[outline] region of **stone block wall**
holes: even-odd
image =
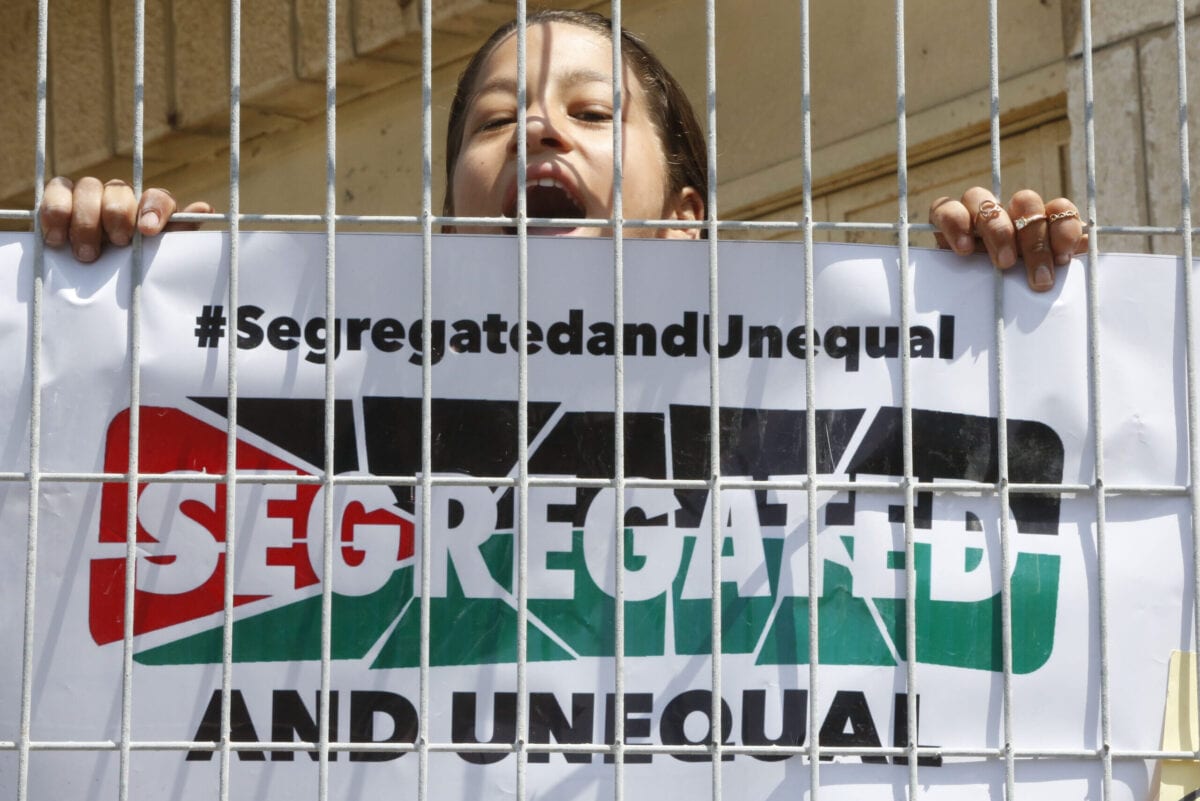
[[[48,174],[88,172],[128,177],[133,128],[134,58],[134,3],[123,0],[51,0],[50,7],[46,149]],[[227,0],[145,0],[144,110],[146,180],[228,151],[230,12]],[[272,136],[325,114],[326,13],[324,0],[255,0],[242,5],[241,89],[243,141]],[[413,78],[420,69],[419,1],[415,0],[341,0],[337,10],[338,98],[340,104]],[[27,205],[32,196],[35,144],[37,14],[34,3],[22,3],[7,12],[0,33],[5,79],[0,84],[0,142],[0,204]],[[435,0],[435,66],[458,61],[476,45],[475,30],[511,16],[511,3],[494,0]]]
[[[1182,182],[1179,116],[1179,62],[1176,44],[1175,3],[1170,0],[1142,0],[1134,4],[1105,0],[1093,3],[1093,125],[1095,133],[1097,219],[1100,224],[1121,225],[1180,226]],[[1087,188],[1085,138],[1086,125],[1081,22],[1074,16],[1068,23],[1072,30],[1072,50],[1068,63],[1068,104],[1071,126],[1070,183],[1081,207],[1086,203]],[[1200,22],[1200,1],[1187,0],[1185,60],[1188,74],[1188,100],[1190,180],[1194,186],[1200,177]],[[1102,249],[1179,253],[1183,245],[1179,236],[1153,236],[1101,235]],[[1200,197],[1192,205],[1200,206]]]
[[[1100,223],[1174,226],[1181,216],[1174,0],[1093,0],[1097,204]],[[420,212],[420,0],[338,0],[338,209],[344,213],[409,214]],[[323,208],[325,0],[246,0],[242,5],[242,209],[249,212],[318,212]],[[800,176],[798,16],[794,3],[724,0],[717,4],[719,179],[722,216],[798,216]],[[147,184],[168,185],[183,199],[203,198],[223,209],[228,203],[229,0],[145,0],[145,163]],[[892,3],[849,0],[843,4],[812,4],[813,172],[816,192],[826,194],[883,181],[862,207],[892,220],[885,201],[895,172],[895,63]],[[47,172],[129,178],[132,142],[133,3],[128,0],[50,0]],[[968,12],[948,0],[907,0],[906,89],[910,170],[945,160],[946,170],[930,167],[929,192],[987,172],[988,115],[986,14],[982,5]],[[1076,0],[1005,0],[1000,6],[1000,111],[1005,139],[1069,118],[1070,141],[1058,151],[1062,171],[1049,183],[1085,202],[1082,26]],[[0,208],[28,208],[33,198],[36,25],[35,4],[22,2],[8,12],[0,36],[5,79],[0,84]],[[512,0],[435,0],[433,100],[435,207],[440,203],[440,143],[450,92],[466,58],[495,26],[512,16]],[[625,0],[624,23],[645,36],[700,106],[705,95],[702,0]],[[1192,180],[1199,178],[1200,19],[1188,19]],[[1179,237],[1112,236],[1102,240],[1104,249],[1178,251]],[[609,0],[571,0],[557,4],[608,10]],[[1024,175],[1015,169],[1004,174],[1005,192]],[[1188,14],[1200,14],[1200,0],[1187,0]],[[1038,174],[1046,174],[1051,161],[1042,154]]]

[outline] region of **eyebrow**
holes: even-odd
[[[565,73],[555,75],[553,79],[567,87],[593,83],[601,83],[611,86],[612,82],[610,75],[595,70],[584,68],[578,68]],[[490,93],[499,92],[516,95],[517,91],[517,83],[515,77],[501,76],[496,76],[479,87],[473,94],[474,99]]]

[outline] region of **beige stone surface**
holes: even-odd
[[[33,4],[24,4],[9,15],[4,26],[0,26],[0,51],[7,54],[3,61],[6,79],[0,82],[0,106],[6,110],[0,118],[2,126],[0,132],[0,197],[15,195],[28,187],[28,177],[33,173],[35,160],[36,107],[37,13]]]
[[[800,154],[800,22],[798,4],[731,0],[718,5],[717,29],[719,173],[723,181],[736,179],[790,160]],[[876,0],[848,0],[840,3],[813,3],[810,35],[813,145],[819,148],[895,122],[897,106],[894,16],[890,4],[884,14]],[[938,0],[911,0],[906,5],[906,110],[910,115],[942,105],[988,85],[987,18],[982,13],[947,13],[947,4]],[[673,70],[680,72],[690,96],[700,105],[704,97],[704,4],[695,0],[664,2],[639,3],[626,10],[626,26],[642,32]],[[1061,14],[1057,2],[1017,0],[1000,4],[1001,79],[1007,81],[1063,59]],[[1062,92],[1062,84],[1043,86],[1044,98]]]
[[[191,0],[171,3],[172,21],[175,30],[171,72],[173,96],[172,127],[186,128],[208,120],[216,114],[228,114],[230,70],[229,43],[229,5],[221,0]]]
[[[50,19],[50,42],[70,42],[70,47],[52,49],[49,60],[51,111],[51,172],[68,174],[110,155],[112,146],[110,94],[112,77],[105,34],[106,22],[99,6],[92,0],[66,0],[55,4],[56,13]]]
[[[1056,195],[1063,191],[1060,157],[1070,135],[1065,119],[1057,119],[1002,138],[1001,146],[1001,172],[1004,184],[1012,187],[1039,186],[1048,194]],[[930,203],[939,197],[959,194],[965,186],[991,185],[991,159],[989,146],[981,144],[938,159],[912,165],[908,175],[908,200],[906,211],[908,223],[925,223]],[[846,222],[896,223],[899,219],[899,189],[896,174],[888,174],[813,195],[814,220]],[[839,241],[876,244],[896,244],[896,233],[884,231],[819,231],[816,237],[819,241]],[[776,221],[801,221],[803,212],[799,203],[761,215],[761,219]],[[910,234],[910,245],[930,247],[934,245],[933,237],[924,231]],[[784,232],[770,234],[768,238],[799,239],[800,233]]]
[[[964,187],[991,184],[990,148],[976,147],[939,160],[915,166],[908,173],[907,220],[911,223],[926,223],[930,204],[939,197],[958,195]],[[1006,184],[1013,187],[1039,187],[1049,196],[1057,196],[1062,190],[1058,145],[1067,142],[1067,126],[1061,121],[1003,139],[1001,150],[1001,173]],[[895,176],[885,176],[831,193],[828,198],[831,220],[895,223],[899,218],[897,182]],[[870,232],[850,232],[845,237],[846,241],[894,245],[896,235]],[[933,238],[927,232],[911,236],[911,245],[934,246]]]
[[[992,141],[989,120],[990,91],[984,88],[939,106],[912,114],[906,119],[909,145],[906,156],[910,169]],[[818,194],[881,177],[894,181],[898,160],[895,123],[891,122],[812,150],[813,191]],[[1065,95],[1045,96],[1047,86],[1061,86],[1066,78],[1063,64],[1050,64],[1039,70],[1012,78],[1001,85],[1000,128],[1002,139],[1007,141],[1014,135],[1066,116]],[[796,203],[802,193],[803,160],[799,155],[749,174],[720,181],[724,216],[755,217],[767,210]],[[1002,188],[1010,191],[1022,185],[1002,169]],[[983,185],[990,186],[990,177]]]
[[[340,105],[337,150],[337,211],[342,214],[419,214],[421,209],[421,107],[418,81],[411,80]],[[243,145],[241,205],[244,213],[283,213],[320,214],[324,208],[325,121],[320,117],[255,138]],[[204,199],[226,208],[228,192],[227,159],[215,158],[206,162],[196,161],[163,177],[181,199]],[[434,210],[440,211],[442,189],[444,116],[459,68],[456,63],[434,73]]]
[[[1142,38],[1140,49],[1146,140],[1146,192],[1149,204],[1148,223],[1160,226],[1176,226],[1181,224],[1181,179],[1176,48],[1173,33],[1164,32]],[[1200,101],[1200,89],[1195,80],[1188,80],[1188,109],[1190,180],[1195,194],[1194,207],[1200,207],[1200,141],[1200,113],[1195,105]],[[1200,64],[1200,23],[1193,21],[1187,25],[1187,44],[1189,56],[1189,72],[1195,74]],[[1154,237],[1154,249],[1158,252],[1180,253],[1183,245],[1178,237]],[[1111,203],[1119,206],[1121,198],[1113,197]]]
[[[1136,42],[1130,41],[1095,54],[1093,79],[1095,107],[1094,123],[1096,163],[1097,221],[1102,224],[1139,225],[1148,223],[1146,203],[1144,162],[1141,155],[1143,122],[1138,88],[1140,77]],[[1082,77],[1081,71],[1075,70],[1071,73],[1069,110],[1072,130],[1070,172],[1076,200],[1083,211],[1087,198],[1087,186],[1085,166],[1085,128]],[[1119,237],[1101,240],[1101,247],[1121,250],[1146,249],[1145,237]]]
[[[420,210],[420,37],[415,0],[339,0],[338,205],[342,213],[411,214]],[[323,204],[325,129],[325,0],[256,0],[243,6],[242,194],[244,211],[320,211]],[[801,176],[799,21],[796,4],[725,0],[718,4],[718,166],[722,215],[770,216],[795,210]],[[1096,54],[1098,178],[1102,222],[1157,222],[1178,217],[1178,171],[1175,138],[1173,43],[1163,25],[1163,0],[1094,0],[1097,32],[1110,44]],[[895,183],[896,143],[895,37],[892,8],[866,0],[812,4],[812,101],[814,182],[824,208],[880,213],[890,202],[877,193]],[[222,0],[147,0],[146,103],[146,181],[169,184],[183,197],[204,197],[224,207],[228,196],[228,7]],[[919,177],[970,152],[971,168],[946,166],[946,183],[987,179],[986,146],[990,103],[985,6],[968,12],[946,0],[908,0],[906,7],[906,113],[913,201]],[[1039,147],[1056,156],[1066,179],[1042,171],[1043,184],[1083,189],[1080,61],[1064,58],[1075,34],[1068,0],[1007,0],[1000,4],[1000,98],[1006,191],[1028,174],[1031,131],[1041,130]],[[70,167],[128,176],[132,113],[132,19],[129,3],[97,0],[55,0],[55,43],[74,38],[82,45],[76,57],[56,52],[52,60],[51,154]],[[14,12],[6,29],[6,108],[28,109],[0,120],[6,146],[0,154],[0,197],[28,197],[31,188],[33,11]],[[679,78],[704,114],[704,0],[628,0],[623,9],[625,25],[643,35]],[[513,14],[511,0],[438,0],[433,37],[435,157],[440,165],[445,109],[460,69],[483,37]],[[1066,112],[1070,108],[1071,141],[1057,144],[1043,132]],[[608,11],[608,0],[570,0],[569,5]],[[443,180],[435,166],[435,207],[440,207]],[[1019,140],[1026,156],[1007,152]],[[110,97],[99,85],[111,74]]]
[[[353,35],[355,51],[359,53],[371,53],[392,44],[411,31],[419,31],[420,23],[420,0],[356,0],[353,9]]]
[[[1093,47],[1100,48],[1120,40],[1167,26],[1174,26],[1177,0],[1091,0],[1092,31]],[[1082,23],[1080,2],[1069,2],[1064,4],[1064,23],[1071,52],[1076,54],[1082,51]],[[1185,13],[1190,16],[1200,12],[1200,0],[1185,0]]]
[[[326,100],[326,88],[324,80],[294,80],[290,79],[281,81],[269,90],[256,93],[250,103],[256,109],[274,114],[290,116],[298,119],[310,119],[319,114],[323,114]]]
[[[500,25],[514,17],[515,4],[510,0],[443,0],[436,5],[434,31],[448,32],[472,38],[484,38]]]
[[[292,20],[292,5],[290,0],[255,0],[242,5],[242,33],[241,64],[243,103],[270,92],[283,83],[294,79],[295,65]]]
[[[146,0],[144,15],[145,42],[143,108],[144,136],[147,143],[171,131],[170,116],[172,111],[170,43],[174,40],[174,31],[169,28],[170,22],[166,0]],[[125,154],[132,153],[134,124],[134,16],[133,3],[110,3],[110,50],[113,68],[113,122],[116,152]]]
[[[493,30],[513,17],[512,3],[504,0],[445,0],[436,4],[432,37],[432,60],[435,67],[457,62],[465,62]],[[419,66],[421,57],[419,29],[411,39],[405,42],[406,50],[399,57]],[[554,7],[576,7],[584,5],[578,0],[565,0]]]
[[[296,71],[300,78],[324,80],[327,57],[327,5],[326,0],[294,0],[294,12],[296,36]],[[350,0],[339,0],[337,4],[336,24],[337,58],[340,62],[353,56]]]

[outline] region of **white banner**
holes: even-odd
[[[316,798],[319,765],[314,751],[253,749],[248,744],[317,740],[324,590],[332,586],[329,739],[341,743],[328,772],[330,798],[415,797],[419,757],[361,744],[430,742],[428,786],[436,799],[500,798],[515,794],[519,761],[512,752],[455,750],[454,744],[514,742],[517,729],[517,513],[512,486],[437,486],[432,496],[431,553],[421,554],[422,499],[411,483],[421,469],[421,238],[407,236],[339,235],[335,322],[326,321],[324,237],[305,234],[243,234],[236,310],[228,305],[228,239],[219,233],[171,234],[148,244],[140,299],[140,414],[130,417],[130,251],[113,249],[91,267],[47,251],[42,310],[41,409],[31,709],[29,798],[114,799],[120,779],[121,742],[128,484],[72,480],[66,474],[128,471],[130,421],[140,428],[139,475],[225,472],[228,338],[237,336],[237,486],[235,496],[230,799]],[[719,501],[722,542],[713,548],[712,501],[705,489],[629,489],[624,500],[625,736],[630,745],[693,746],[711,742],[713,553],[718,553],[722,604],[720,686],[724,744],[735,748],[807,745],[811,706],[825,747],[903,747],[908,744],[904,497],[896,485],[904,474],[901,349],[909,347],[914,475],[923,482],[999,481],[994,273],[944,253],[914,249],[909,331],[900,330],[898,252],[888,247],[815,246],[815,458],[821,479],[863,483],[861,491],[818,493],[817,586],[810,586],[808,497],[804,489],[724,489]],[[1032,493],[1027,484],[1096,485],[1096,426],[1100,431],[1104,485],[1177,488],[1189,481],[1181,263],[1173,257],[1103,256],[1098,266],[1098,329],[1089,332],[1084,265],[1073,263],[1050,294],[1030,293],[1021,275],[1003,281],[1004,376],[1010,493],[1008,552],[1012,623],[1011,745],[1019,751],[1100,749],[1103,687],[1107,685],[1114,750],[1159,748],[1170,652],[1193,649],[1191,513],[1186,494]],[[219,737],[227,494],[220,483],[148,481],[138,485],[130,739],[211,742]],[[615,501],[611,488],[532,487],[527,495],[528,744],[606,744],[614,738]],[[919,744],[957,750],[1004,748],[1001,501],[997,492],[915,492],[915,614]],[[808,473],[803,250],[801,244],[725,242],[719,248],[719,393],[722,478],[797,481]],[[528,244],[529,475],[602,480],[613,476],[615,342],[611,241],[535,238]],[[516,239],[440,235],[433,242],[432,427],[435,476],[518,476]],[[708,243],[625,242],[624,310],[625,476],[700,481],[711,478]],[[0,406],[10,425],[0,433],[0,473],[30,472],[31,235],[0,237]],[[17,776],[30,483],[0,481],[0,676],[0,775],[11,789]],[[220,751],[134,750],[129,757],[130,798],[217,798]],[[528,799],[610,799],[614,793],[611,755],[530,749],[525,775]],[[629,754],[624,773],[627,799],[711,795],[714,764],[704,752]],[[802,798],[813,777],[806,757],[741,751],[719,765],[725,796],[739,799]],[[821,798],[890,799],[909,782],[903,758],[844,756],[820,765]],[[918,767],[924,798],[999,798],[1006,776],[1001,759],[931,756]],[[1015,770],[1023,798],[1099,798],[1104,766],[1095,758],[1020,760]],[[305,478],[323,474],[326,358],[335,358],[334,498]],[[430,565],[429,718],[420,720],[421,563]],[[1111,799],[1146,799],[1152,765],[1117,758]],[[324,570],[326,504],[332,512],[332,577]],[[809,603],[818,601],[820,640],[809,647]],[[368,476],[408,476],[408,483],[353,484]],[[1106,647],[1101,640],[1101,587],[1107,599]],[[1101,378],[1098,404],[1089,395],[1092,368]],[[1100,360],[1089,367],[1089,334],[1095,333]],[[819,687],[812,691],[812,651],[819,653]]]

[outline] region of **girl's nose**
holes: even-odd
[[[554,124],[548,113],[540,111],[530,111],[526,118],[527,132],[527,148],[529,152],[539,149],[549,149],[560,150],[565,148],[567,144],[566,139],[558,126]]]

